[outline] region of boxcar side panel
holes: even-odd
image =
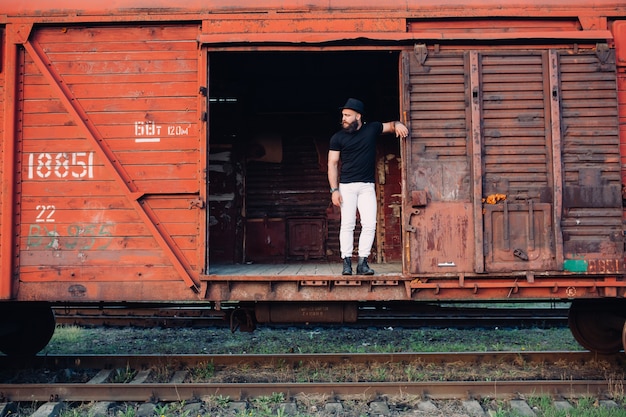
[[[200,97],[198,81],[197,25],[148,25],[143,26],[43,28],[36,30],[24,46],[23,63],[19,83],[24,95],[18,104],[21,126],[18,137],[20,188],[19,266],[21,283],[20,297],[77,300],[107,299],[107,290],[117,299],[124,291],[114,285],[129,285],[128,299],[147,300],[146,288],[154,285],[153,299],[181,298],[178,288],[195,287],[198,270],[203,265],[198,251],[202,208],[199,195],[202,178],[199,158],[201,123],[199,119]],[[179,281],[170,284],[175,290],[156,290],[158,281]],[[101,283],[96,291],[89,283]]]

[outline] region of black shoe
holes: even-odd
[[[374,275],[374,270],[369,267],[367,262],[367,258],[365,257],[360,257],[358,262],[357,269],[357,274],[364,275]]]
[[[343,266],[342,275],[352,275],[352,271],[351,258],[347,257],[343,259]]]

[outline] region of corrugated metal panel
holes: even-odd
[[[463,52],[455,54],[441,54],[429,57],[423,65],[415,55],[411,55],[411,72],[409,81],[411,85],[410,110],[412,127],[411,146],[413,151],[408,162],[410,167],[408,181],[410,190],[428,190],[431,201],[452,201],[469,199],[469,168],[467,156],[467,134],[468,127],[466,101],[466,65]]]
[[[619,259],[623,256],[621,179],[620,164],[617,89],[614,51],[600,45],[597,51],[574,54],[563,52],[559,56],[563,138],[564,192],[564,207],[563,224],[565,258],[575,259],[579,257],[609,259]]]
[[[544,77],[545,55],[541,53],[527,53],[521,54],[485,54],[481,55],[483,126],[484,195],[495,193],[507,194],[508,200],[532,198],[546,200],[541,197],[550,186],[549,168],[550,162],[546,135],[547,127],[545,114],[546,108],[545,94],[546,90]]]
[[[88,279],[141,280],[178,279],[197,270],[203,259],[198,257],[199,211],[189,209],[203,204],[196,201],[201,182],[199,165],[198,88],[197,26],[164,26],[139,27],[49,28],[37,31],[26,48],[24,73],[21,78],[24,92],[20,155],[22,180],[20,259],[21,277],[26,280],[46,279],[41,266],[52,266],[57,274],[78,281]],[[120,275],[120,268],[128,272]]]

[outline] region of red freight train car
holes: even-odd
[[[46,1],[3,0],[0,6],[1,193],[0,198],[0,350],[9,353],[37,352],[47,343],[55,325],[50,305],[165,303],[206,304],[222,310],[231,305],[234,323],[283,321],[328,322],[357,320],[359,303],[405,303],[471,300],[494,301],[571,300],[570,328],[583,347],[603,352],[621,350],[625,317],[623,194],[626,135],[626,6],[619,0],[537,0],[521,2],[486,0],[381,0],[278,1],[172,0]],[[378,229],[371,263],[377,275],[341,277],[338,235],[339,215],[330,203],[326,173],[329,136],[338,129],[339,107],[349,96],[364,100],[372,120],[401,120],[411,128],[407,140],[381,136],[377,146]]]

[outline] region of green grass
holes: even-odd
[[[567,328],[540,329],[536,328],[522,329],[403,329],[377,328],[359,329],[341,328],[318,331],[297,328],[275,329],[262,328],[252,333],[232,333],[227,329],[212,328],[206,329],[85,328],[74,326],[58,326],[50,342],[41,354],[114,354],[119,353],[140,354],[144,353],[165,354],[256,354],[307,353],[354,353],[423,352],[518,351],[582,350]]]
[[[80,343],[84,339],[85,333],[84,329],[78,326],[72,325],[66,326],[57,326],[53,338],[57,344],[73,344]]]
[[[533,409],[538,417],[626,417],[626,409],[619,407],[614,408],[609,406],[604,405],[596,398],[583,398],[569,401],[573,408],[563,409],[557,409],[554,405],[553,400],[549,397],[528,398],[527,402]],[[508,414],[507,416],[515,416],[515,414]]]

